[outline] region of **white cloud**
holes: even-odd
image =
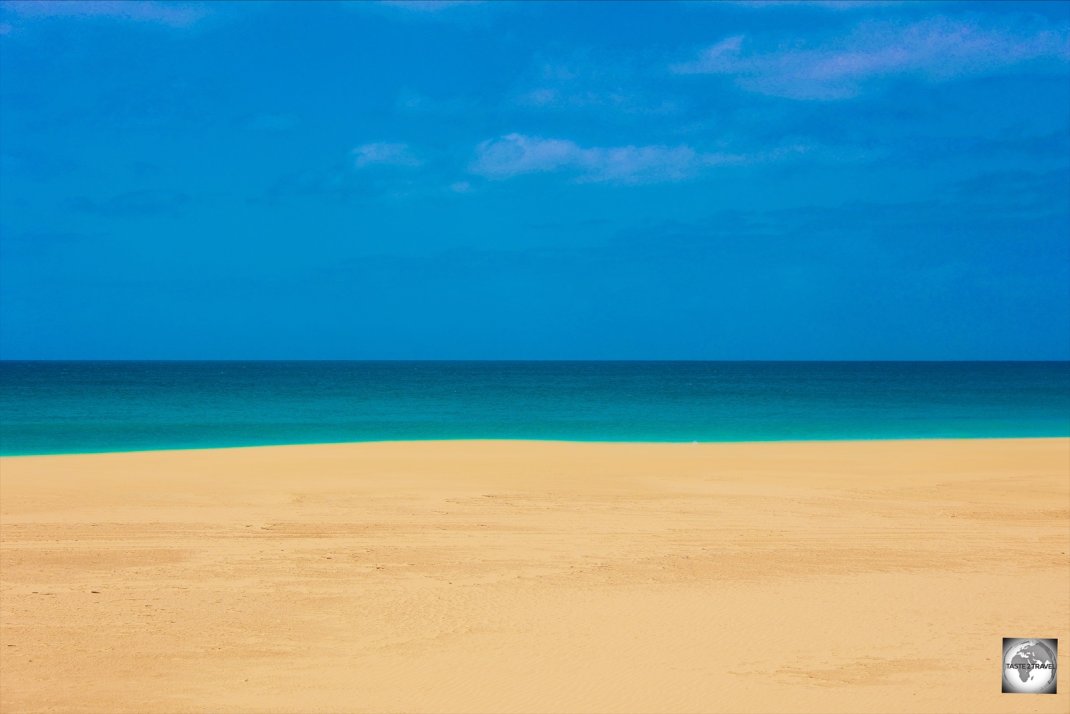
[[[422,163],[411,151],[407,144],[401,143],[376,142],[362,145],[355,148],[351,152],[354,158],[354,167],[361,168],[376,165],[408,167],[416,167]]]
[[[695,60],[671,66],[673,73],[722,75],[732,77],[742,88],[759,93],[801,99],[835,100],[857,96],[868,83],[884,78],[914,77],[937,82],[964,76],[991,74],[1025,62],[1046,60],[1064,63],[1070,59],[1070,32],[1064,27],[1054,29],[1047,27],[987,29],[973,23],[937,18],[904,25],[886,22],[861,24],[849,34],[817,47],[779,46],[772,49],[747,51],[753,41],[740,35],[726,38],[706,49]]]
[[[602,147],[583,147],[570,140],[536,137],[513,133],[482,142],[477,146],[475,158],[470,168],[473,173],[492,180],[501,180],[524,174],[562,171],[572,173],[579,182],[647,183],[680,181],[692,177],[704,168],[751,163],[803,151],[800,147],[754,155],[698,151],[687,145],[669,146],[661,145]]]

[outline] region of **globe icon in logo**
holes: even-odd
[[[1055,689],[1057,668],[1055,647],[1052,640],[1026,639],[1005,641],[1003,664],[1003,691],[1019,693],[1054,693]]]

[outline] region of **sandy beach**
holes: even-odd
[[[1000,694],[1001,637],[1057,637],[1070,658],[1070,439],[752,444],[607,444],[469,441],[328,445],[0,459],[0,711],[25,712],[1070,712],[1070,666],[1062,666],[1056,696]]]

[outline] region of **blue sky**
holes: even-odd
[[[144,3],[0,2],[0,356],[5,358],[650,359],[1069,359],[1070,344],[1070,3],[725,2],[717,3]]]

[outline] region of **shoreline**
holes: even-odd
[[[745,444],[841,444],[894,442],[899,443],[958,442],[1037,440],[1070,440],[1070,434],[1051,435],[971,436],[893,437],[774,439],[759,440],[687,441],[667,440],[659,441],[637,440],[596,440],[517,438],[459,438],[385,439],[358,441],[294,442],[235,445],[150,448],[143,449],[0,454],[0,459],[11,459],[86,456],[121,454],[205,452],[257,449],[272,449],[296,447],[329,447],[386,444],[430,444],[453,443],[479,444],[484,443],[556,444],[629,445],[647,445],[651,446],[670,445],[688,446],[695,445],[711,446]]]
[[[1057,696],[1000,695],[1001,637],[1070,637],[1070,438],[677,443],[477,440],[357,443],[2,457],[0,477],[0,709],[23,712],[412,712],[947,712],[1066,711],[1070,702],[1070,667],[1060,672]]]

